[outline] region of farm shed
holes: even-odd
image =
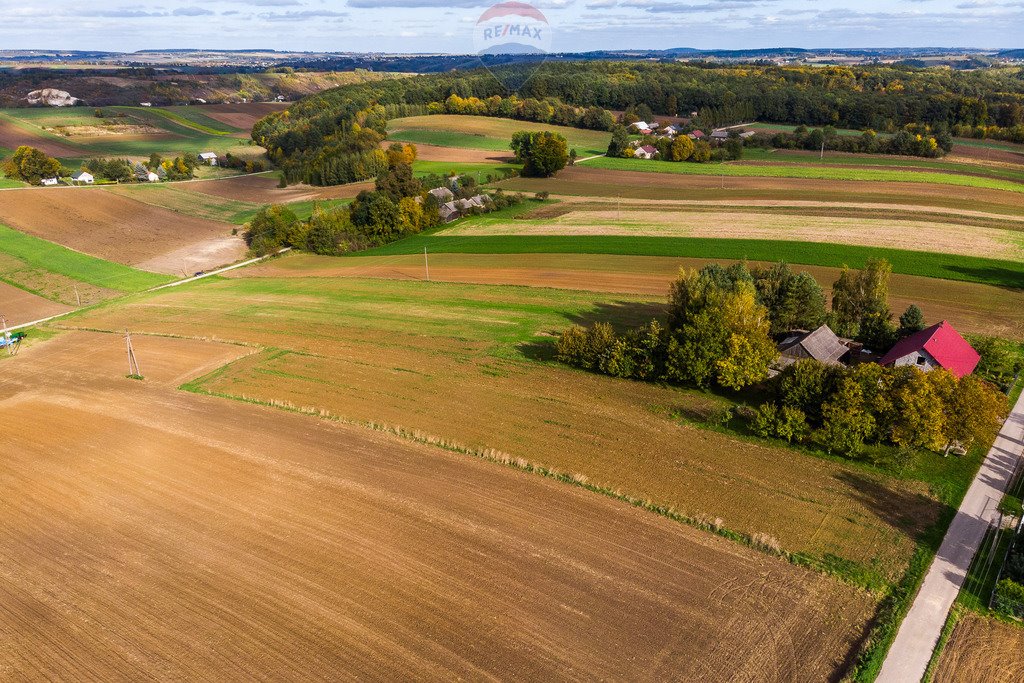
[[[211,166],[217,166],[217,155],[212,152],[203,152],[198,155],[199,159],[203,162]]]
[[[845,357],[849,354],[851,348],[825,324],[812,331],[791,331],[778,346],[780,354],[779,365],[784,366],[791,364],[801,359],[812,358],[828,365],[840,365]]]

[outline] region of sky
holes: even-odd
[[[41,3],[1,0],[0,47],[8,49],[69,49],[131,52],[142,49],[193,48],[305,50],[311,51],[475,53],[473,27],[492,2],[477,0],[175,0],[83,2],[79,0],[49,0]],[[770,47],[931,47],[1024,48],[1024,0],[861,0],[857,2],[824,0],[538,0],[533,3],[546,17],[551,50],[568,52],[604,49],[659,49],[682,47],[730,49]]]

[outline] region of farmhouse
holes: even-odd
[[[701,130],[696,129],[687,135],[692,139],[695,140],[704,139],[705,135]]]
[[[828,365],[840,365],[850,352],[850,347],[825,324],[810,332],[799,330],[793,331],[787,334],[778,347],[780,354],[778,364],[783,367],[805,358],[812,358]]]
[[[198,155],[198,157],[202,162],[207,164],[211,166],[217,166],[217,155],[212,152],[203,152]]]
[[[449,189],[445,187],[438,187],[429,191],[429,194],[435,197],[440,205],[452,201],[454,197],[453,192]]]
[[[911,365],[923,371],[928,371],[938,367],[944,368],[958,378],[971,374],[980,360],[980,356],[962,336],[946,321],[942,322],[915,333],[901,340],[879,361],[881,365],[890,366]]]
[[[656,148],[650,145],[646,145],[636,149],[634,153],[635,157],[643,159],[651,159],[659,152]]]
[[[683,130],[679,127],[674,125],[667,125],[663,130],[664,133],[670,137],[673,137],[679,134]]]
[[[729,137],[729,132],[725,130],[717,130],[713,131],[710,137],[713,141],[722,142],[726,141]]]
[[[72,180],[77,183],[92,184],[94,181],[94,176],[86,171],[80,171],[72,176]]]
[[[650,133],[652,129],[650,125],[643,121],[638,121],[630,124],[631,127],[636,129],[639,132],[645,134]]]
[[[449,201],[440,206],[439,213],[441,220],[446,223],[453,221],[459,217],[459,211],[454,201]]]
[[[45,186],[50,186],[57,185],[59,181],[55,176],[51,178],[45,178],[41,179],[41,184]]]

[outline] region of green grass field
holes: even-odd
[[[499,151],[510,151],[509,145],[513,134],[519,130],[540,131],[546,130],[562,134],[567,139],[570,150],[575,148],[580,156],[587,156],[606,153],[611,133],[500,118],[479,116],[445,115],[434,115],[394,119],[388,122],[388,137],[393,140],[442,146]]]
[[[518,169],[522,166],[515,164],[465,162],[430,161],[416,160],[413,165],[414,172],[418,175],[441,174],[446,175],[453,174],[478,176],[479,182],[484,182],[485,178],[488,173],[494,174],[507,169]]]
[[[141,271],[127,266],[110,262],[69,249],[54,243],[31,236],[0,224],[0,253],[9,254],[30,266],[93,285],[125,292],[137,292],[175,279],[169,276]]]
[[[441,232],[414,236],[392,244],[348,257],[375,256],[422,253],[424,248],[436,253],[559,253],[610,254],[773,261],[781,260],[795,264],[859,268],[871,257],[883,257],[891,262],[896,273],[993,285],[1018,289],[1024,288],[1024,263],[944,254],[810,242],[672,237],[599,236],[483,236],[446,237]]]
[[[600,157],[582,163],[587,166],[615,170],[669,173],[709,176],[748,177],[769,177],[850,181],[927,183],[982,188],[1024,193],[1024,184],[1005,180],[927,171],[902,172],[898,170],[799,166],[795,165],[744,165],[740,162],[697,164],[697,163]]]

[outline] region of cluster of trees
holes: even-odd
[[[374,190],[364,190],[347,206],[328,208],[316,206],[309,220],[303,222],[286,206],[266,206],[250,221],[243,235],[252,253],[260,255],[273,253],[287,246],[327,255],[358,251],[382,245],[435,226],[441,222],[438,199],[428,191],[440,187],[448,187],[459,200],[477,194],[477,182],[472,176],[450,177],[434,175],[420,179],[414,176],[411,165],[416,155],[414,146],[394,143],[384,153],[388,168],[377,177]],[[499,191],[489,197],[488,210],[502,209],[523,200],[522,194],[508,195]]]
[[[19,146],[10,158],[3,161],[2,170],[7,177],[24,181],[33,184],[40,184],[42,179],[69,175],[58,160],[47,155],[39,149],[29,146]]]
[[[520,131],[513,134],[510,146],[514,153],[517,161],[523,164],[522,175],[529,177],[550,177],[566,166],[570,158],[566,139],[562,135],[548,131]]]
[[[131,161],[123,158],[92,158],[82,162],[82,168],[97,178],[121,183],[132,182],[136,180]]]
[[[809,129],[805,126],[800,126],[791,133],[782,132],[754,135],[744,141],[747,146],[782,149],[826,150],[855,153],[885,154],[937,158],[952,150],[953,139],[948,127],[942,124],[933,129],[928,126],[909,126],[890,136],[879,136],[874,130],[865,130],[859,135],[838,135],[834,127],[829,126],[819,129]]]
[[[154,151],[145,165],[148,170],[159,173],[168,180],[187,180],[194,177],[194,172],[199,164],[198,158],[192,154],[183,154],[171,159],[164,159]]]
[[[564,103],[556,97],[540,99],[529,98],[521,99],[514,94],[506,97],[495,95],[482,99],[475,97],[464,98],[453,93],[442,102],[431,102],[425,109],[425,114],[454,114],[492,116],[605,131],[610,130],[616,119],[609,111],[597,106],[580,107]]]
[[[770,400],[760,405],[751,416],[750,427],[758,435],[799,443],[816,443],[827,451],[847,455],[856,455],[868,444],[885,444],[910,450],[921,449],[943,452],[956,445],[966,448],[991,441],[1008,411],[1006,398],[998,389],[979,377],[971,375],[958,379],[943,368],[924,373],[911,366],[886,368],[871,362],[851,367],[831,366],[806,358],[791,365],[770,382]]]
[[[267,170],[267,164],[264,159],[245,157],[239,157],[229,152],[219,160],[219,165],[223,167],[240,170],[246,173],[257,173]]]
[[[764,380],[777,354],[772,335],[785,329],[817,327],[826,319],[825,296],[817,282],[808,273],[795,273],[784,263],[750,271],[744,263],[724,268],[714,263],[700,270],[684,272],[671,286],[668,321],[666,325],[656,320],[620,336],[606,323],[598,323],[588,328],[575,326],[566,331],[556,343],[558,359],[575,366],[615,376],[652,381],[663,381],[706,388],[714,386],[737,391]]]
[[[996,587],[993,606],[997,612],[1013,618],[1024,619],[1024,530],[1021,530],[1014,540],[1003,569],[1003,576]]]

